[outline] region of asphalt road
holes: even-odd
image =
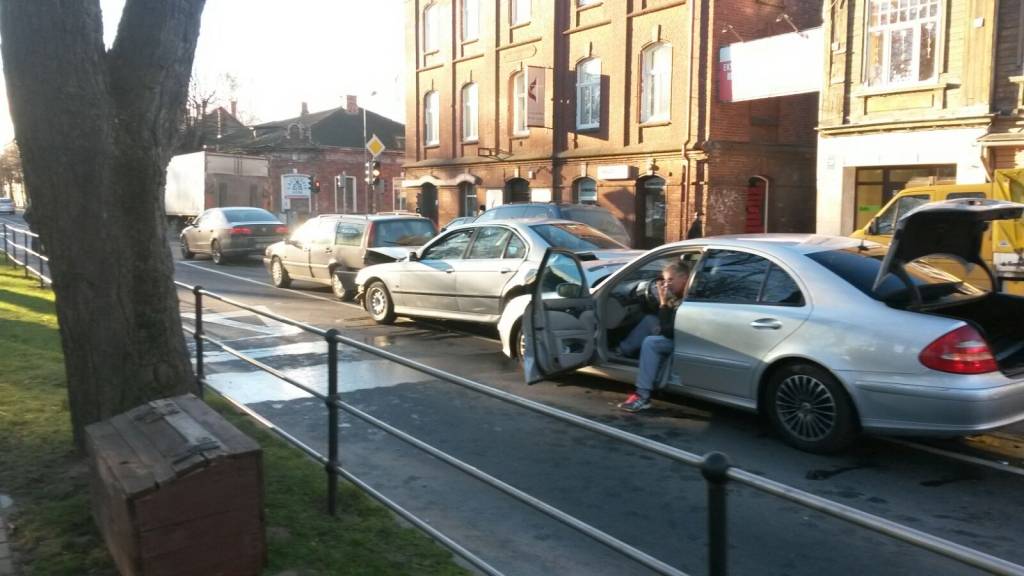
[[[203,259],[176,262],[177,279],[321,328],[337,328],[344,335],[476,381],[691,452],[725,451],[736,465],[763,476],[1024,565],[1024,507],[1018,493],[1024,482],[1024,435],[1018,427],[964,440],[905,444],[867,437],[848,453],[834,456],[809,455],[784,446],[755,416],[687,399],[662,397],[651,411],[631,416],[614,408],[627,392],[626,386],[583,375],[525,387],[516,363],[502,356],[492,330],[468,325],[401,320],[393,326],[377,326],[356,306],[335,301],[327,288],[275,290],[257,259],[218,267]],[[342,346],[339,368],[342,400],[690,574],[706,573],[705,486],[697,471],[606,438],[401,367]],[[343,466],[507,574],[646,574],[647,569],[343,412],[341,426],[341,455]],[[730,572],[734,574],[971,574],[965,566],[743,487],[729,489]],[[207,333],[320,390],[326,387],[325,346],[316,337],[208,299],[204,311]],[[319,402],[223,353],[208,351],[205,357],[211,384],[321,452],[326,449],[326,411]],[[192,295],[182,290],[182,309],[186,324],[191,323]]]

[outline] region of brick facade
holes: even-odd
[[[513,189],[525,185],[533,199],[572,202],[583,178],[594,180],[598,202],[624,221],[638,247],[685,238],[696,215],[701,213],[705,235],[746,231],[746,199],[752,177],[767,181],[769,231],[808,231],[813,227],[816,95],[806,95],[730,104],[718,103],[715,91],[718,48],[733,40],[719,33],[726,22],[752,39],[788,31],[775,21],[783,9],[747,0],[622,0],[579,7],[577,1],[533,0],[530,22],[512,26],[509,0],[479,2],[479,37],[463,40],[463,0],[411,0],[407,2],[408,40],[406,160],[403,188],[410,207],[416,206],[441,224],[468,211],[461,195],[474,191],[478,203],[514,201]],[[641,123],[642,52],[658,43],[671,46],[669,117]],[[527,136],[513,132],[513,76],[520,71],[544,70],[544,125],[530,127]],[[577,129],[577,66],[591,58],[600,58],[600,122],[597,128]],[[464,141],[462,88],[475,82],[478,93],[478,138]],[[786,13],[802,28],[818,25],[821,7],[816,0],[787,1]],[[436,146],[425,143],[425,99],[428,92],[437,92],[440,134]],[[424,10],[433,5],[440,21],[437,50],[424,54]]]

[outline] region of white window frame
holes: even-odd
[[[532,18],[532,0],[511,0],[511,22],[512,26],[516,26],[526,24],[530,22]]]
[[[423,51],[425,55],[439,50],[439,44],[440,24],[439,11],[440,7],[437,3],[433,3],[424,8],[423,13]]]
[[[479,137],[478,128],[479,92],[477,83],[466,83],[461,90],[462,104],[462,134],[463,142],[469,143],[478,141]]]
[[[581,8],[601,3],[604,0],[577,0],[577,7]]]
[[[513,122],[512,131],[514,137],[528,136],[530,132],[528,124],[528,105],[527,80],[527,75],[525,71],[521,71],[512,76],[512,118]]]
[[[938,77],[943,49],[943,22],[942,16],[945,8],[943,0],[916,0],[912,3],[908,0],[898,0],[903,6],[898,5],[895,10],[890,10],[889,0],[868,0],[865,12],[865,25],[864,50],[863,83],[874,88],[934,83]],[[913,53],[911,60],[911,68],[907,79],[893,79],[891,57],[893,33],[908,29],[912,30],[913,37],[912,41]],[[920,78],[921,51],[921,35],[923,27],[929,23],[933,23],[935,31],[934,62],[932,75],[925,79]],[[871,38],[874,33],[882,34],[882,73],[877,79],[872,77],[871,68]],[[908,17],[902,21],[881,23],[887,16],[903,17],[901,12],[914,12],[934,6],[934,13],[924,16]],[[879,23],[873,23],[871,19],[877,9],[879,13]]]
[[[439,93],[435,90],[427,93],[424,98],[424,145],[431,146],[439,145]]]
[[[470,41],[479,39],[479,10],[480,0],[462,0],[462,12],[461,33],[462,41]]]
[[[579,62],[576,67],[576,128],[579,130],[600,128],[601,120],[601,58],[589,58]],[[591,101],[590,113],[589,117],[584,117],[584,102]]]
[[[597,182],[592,178],[584,177],[578,179],[574,182],[573,199],[575,203],[597,205]],[[588,198],[585,202],[581,194],[584,183],[592,184],[593,198],[591,202]]]
[[[664,42],[659,42],[648,46],[641,52],[641,110],[640,119],[641,123],[660,122],[669,121],[671,117],[672,79],[672,45]],[[657,56],[661,56],[662,60],[656,60]]]

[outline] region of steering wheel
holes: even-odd
[[[657,311],[660,305],[660,300],[658,294],[657,282],[654,280],[647,280],[637,283],[634,294],[643,306],[646,311],[651,312]]]

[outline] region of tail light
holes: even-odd
[[[940,371],[959,374],[980,374],[999,370],[996,360],[983,336],[975,329],[969,325],[965,325],[942,336],[927,346],[919,355],[920,362],[926,367]]]
[[[231,229],[231,235],[252,235],[252,229],[248,227],[240,226],[236,226]]]
[[[275,233],[284,235],[288,234],[289,230],[287,226],[277,226],[275,229]]]

